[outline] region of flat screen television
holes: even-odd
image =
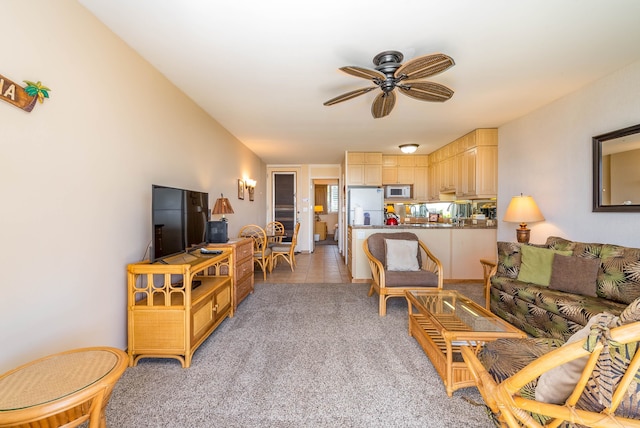
[[[208,193],[156,185],[152,185],[152,244],[150,255],[151,262],[173,255],[201,247],[206,243],[207,222],[209,222]]]

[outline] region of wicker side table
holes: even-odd
[[[0,427],[61,426],[77,426],[88,420],[90,428],[106,427],[105,409],[114,386],[120,378],[128,365],[128,355],[117,348],[95,347],[67,351],[42,358],[14,369],[0,376]]]

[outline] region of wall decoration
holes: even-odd
[[[27,86],[23,88],[14,82],[0,74],[0,99],[8,102],[28,112],[31,112],[35,105],[36,101],[43,103],[44,98],[49,98],[49,92],[51,89],[43,85],[40,81],[35,82],[24,80]]]
[[[239,178],[237,182],[238,190],[238,199],[244,200],[244,195],[245,185],[244,180],[240,179]]]

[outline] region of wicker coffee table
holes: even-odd
[[[475,381],[460,354],[460,347],[465,345],[478,346],[487,341],[491,341],[501,338],[517,338],[526,337],[526,334],[456,291],[434,290],[406,291],[409,310],[409,334],[415,338],[427,355],[442,379],[448,396],[452,396],[454,391],[464,387],[475,386]]]

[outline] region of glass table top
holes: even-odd
[[[0,377],[0,412],[16,410],[41,405],[67,396],[88,387],[101,379],[112,371],[118,362],[118,358],[114,353],[104,350],[86,350],[84,351],[59,354],[30,363]]]
[[[513,330],[513,327],[473,301],[456,291],[432,290],[426,291],[410,291],[409,293],[413,298],[413,302],[417,309],[425,315],[429,315],[442,324],[449,331],[494,332],[509,332]],[[454,319],[459,322],[453,323],[444,321]]]

